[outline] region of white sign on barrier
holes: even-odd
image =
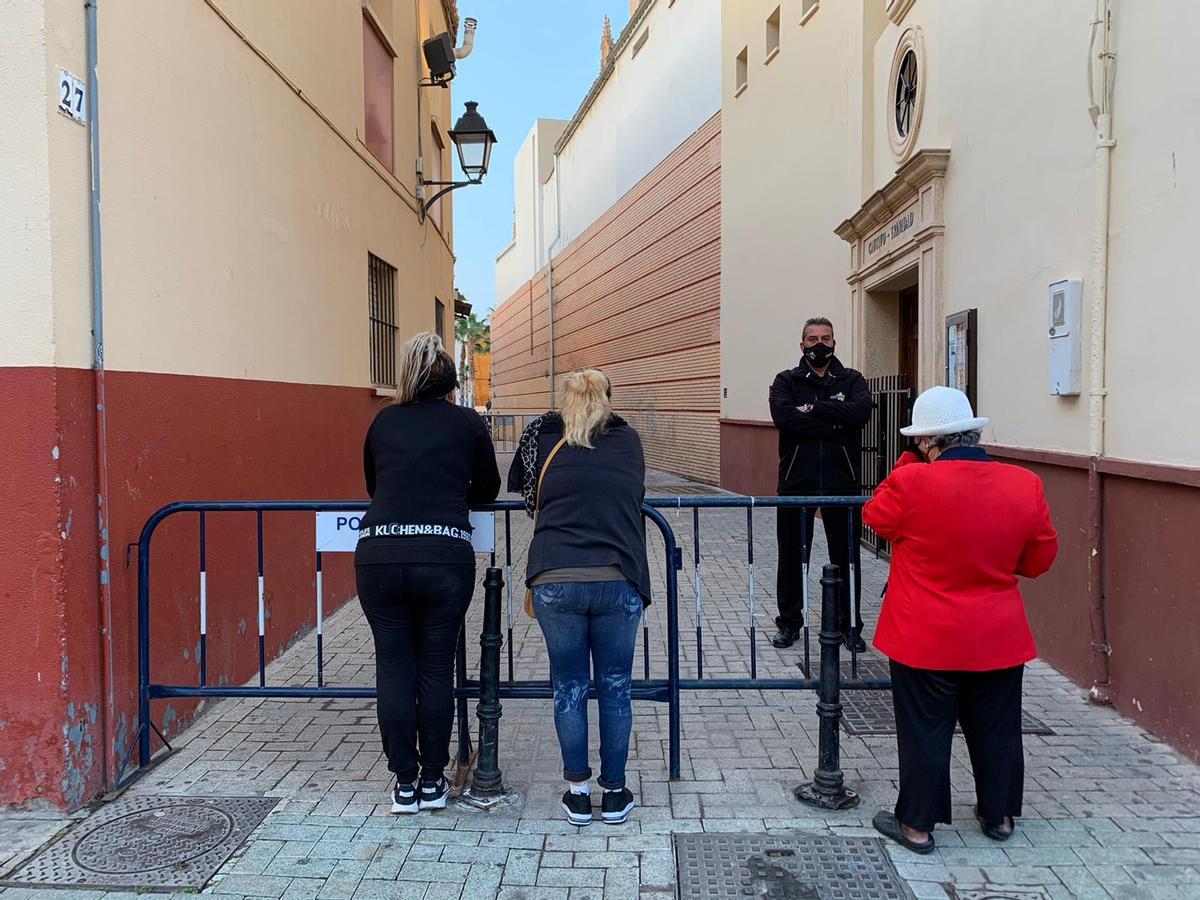
[[[316,512],[316,550],[323,552],[354,552],[357,543],[363,512]],[[495,512],[470,512],[470,522],[472,529],[471,542],[475,553],[493,553],[495,548]]]

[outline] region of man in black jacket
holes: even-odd
[[[861,430],[870,418],[873,403],[867,383],[859,372],[842,366],[834,354],[836,344],[831,323],[827,318],[808,319],[802,332],[802,359],[798,367],[778,373],[770,390],[771,417],[779,431],[779,494],[797,496],[861,495]],[[812,543],[815,508],[777,510],[778,570],[777,591],[779,631],[771,641],[778,648],[790,647],[798,637],[803,621],[804,582]],[[839,600],[839,626],[848,647],[852,639],[864,651],[857,570],[860,517],[857,509],[832,506],[822,508],[822,519],[829,548],[830,562],[841,569],[842,588]],[[852,584],[850,567],[853,557],[856,571]]]

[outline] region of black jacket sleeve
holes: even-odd
[[[800,436],[816,439],[831,439],[834,435],[834,429],[831,424],[818,418],[811,413],[801,413],[796,405],[787,381],[787,372],[778,374],[770,389],[769,400],[772,419],[775,425],[779,430]]]
[[[851,378],[846,399],[842,401],[831,400],[815,401],[813,405],[813,415],[824,421],[841,426],[858,428],[866,425],[870,418],[873,407],[873,402],[869,388],[864,378],[856,372]]]
[[[476,431],[471,483],[468,492],[468,502],[473,506],[491,503],[496,499],[501,485],[494,447],[491,438],[483,421],[476,416]]]
[[[367,492],[369,497],[374,497],[376,482],[376,472],[375,463],[371,447],[371,436],[374,426],[373,422],[364,439],[363,454],[363,458],[364,474]]]

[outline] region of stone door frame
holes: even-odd
[[[943,284],[944,266],[944,181],[951,151],[944,149],[921,150],[900,168],[888,184],[867,199],[857,212],[834,229],[836,234],[850,244],[850,273],[847,279],[851,289],[850,318],[852,338],[852,358],[858,366],[867,358],[868,334],[865,306],[870,292],[879,289],[905,271],[915,268],[918,274],[919,332],[917,391],[942,383],[945,371],[945,334]]]

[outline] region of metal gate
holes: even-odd
[[[863,432],[862,461],[862,488],[864,496],[870,496],[891,471],[907,441],[900,433],[900,429],[910,424],[913,394],[907,375],[888,375],[867,379],[874,403],[871,418]],[[890,555],[890,544],[865,525],[862,530],[862,541],[879,556],[886,557]]]

